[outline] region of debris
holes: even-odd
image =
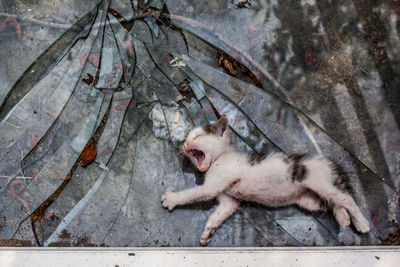
[[[176,110],[174,121],[176,123],[178,123],[180,119],[180,113],[177,111]]]
[[[237,71],[233,68],[238,65],[238,62],[233,59],[232,57],[227,55],[221,51],[218,51],[217,55],[218,57],[218,64],[228,71],[231,75],[235,76],[237,75]]]
[[[20,180],[15,180],[10,183],[9,189],[11,193],[14,197],[20,201],[23,206],[25,210],[25,215],[28,215],[30,212],[31,211],[30,206],[27,200],[26,200],[22,197],[27,197],[22,193],[24,192],[26,187],[26,183],[24,181]]]
[[[27,240],[23,240],[12,238],[10,239],[0,239],[0,247],[33,247],[36,245],[31,242],[32,241]]]
[[[195,97],[195,95],[190,86],[190,82],[186,80],[185,80],[176,86],[176,87],[180,93],[184,98],[185,101],[190,102],[191,102],[192,97]]]
[[[6,121],[5,123],[8,125],[9,125],[17,129],[21,129],[21,127],[10,123]]]
[[[256,86],[261,88],[262,87],[261,83],[258,79],[255,74],[247,69],[247,72],[249,76],[252,80],[253,82]]]
[[[174,57],[169,63],[172,67],[186,67],[186,63],[182,60],[181,61],[178,57]]]
[[[8,144],[6,148],[8,149],[9,148],[15,144],[17,142],[15,141],[11,142],[9,145]]]
[[[80,165],[83,167],[87,166],[89,164],[95,160],[97,152],[96,149],[97,142],[93,139],[95,138],[91,138],[84,148],[80,156],[81,161]]]
[[[231,0],[232,5],[233,4],[238,8],[249,8],[250,5],[251,7],[251,4],[249,0],[247,0],[239,1],[238,4],[235,4],[234,1],[235,0]],[[248,6],[247,5],[248,3]]]
[[[48,109],[43,109],[43,113],[44,112],[50,115],[55,118],[57,117],[57,113],[55,111]]]
[[[87,78],[83,78],[82,81],[83,81],[87,84],[89,85],[93,82],[94,78],[93,75],[92,75],[88,73],[87,74],[88,77]]]
[[[312,71],[316,71],[320,70],[322,66],[322,62],[317,60],[314,53],[311,48],[308,48],[306,51],[304,58],[306,66],[306,67]]]
[[[36,147],[36,146],[40,139],[35,135],[32,133],[31,132],[32,143],[32,147]]]
[[[59,238],[64,239],[69,239],[71,238],[71,234],[65,229],[63,229],[61,233],[57,236],[59,236]]]
[[[360,66],[359,65],[359,69],[367,76],[369,76],[368,72]]]
[[[50,219],[52,215],[49,216],[46,212],[47,208],[59,197],[68,183],[72,176],[72,171],[70,171],[67,175],[62,183],[58,189],[45,201],[37,208],[32,213],[30,216],[32,223],[36,223],[39,219]]]
[[[375,256],[376,259],[379,260],[380,260],[380,257],[379,256]]]
[[[240,70],[248,75],[256,86],[261,88],[262,87],[261,83],[258,79],[257,76],[246,67],[242,64],[235,60],[233,57],[226,54],[222,51],[218,51],[217,53],[218,61],[219,66],[221,66],[228,71],[231,75],[236,76],[237,72],[235,68],[236,67],[240,68]]]
[[[85,235],[81,235],[83,236],[79,236],[76,242],[73,242],[73,246],[78,247],[96,247],[99,245],[90,242],[89,238]]]
[[[400,245],[400,226],[396,231],[389,234],[389,236],[385,239],[381,239],[382,245]]]
[[[229,59],[224,59],[223,62],[223,66],[226,70],[230,71],[228,72],[234,76],[238,75],[237,74],[237,72],[232,65],[233,64],[229,61],[227,60]]]
[[[112,15],[117,18],[118,21],[122,23],[123,22],[125,21],[121,15],[115,10],[109,7],[108,10],[108,12]]]

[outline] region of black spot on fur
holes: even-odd
[[[301,164],[294,164],[293,167],[292,176],[292,180],[294,181],[298,181],[300,182],[304,180],[307,173],[307,170],[305,166]]]
[[[307,157],[307,154],[291,154],[293,155],[289,155],[287,158],[287,160],[292,161],[300,161]]]
[[[248,163],[252,166],[259,163],[265,159],[266,157],[266,155],[262,155],[255,153],[251,154],[249,154],[248,157]]]
[[[334,162],[332,162],[332,167],[333,175],[335,175],[336,176],[334,184],[338,189],[345,193],[347,193],[353,195],[353,189],[350,183],[350,179],[346,172],[345,172],[341,166]]]
[[[221,116],[219,120],[216,123],[208,125],[203,126],[203,130],[208,134],[212,134],[217,135],[222,137],[224,133],[228,127],[228,121],[226,117],[227,116]]]
[[[305,154],[295,154],[288,156],[287,161],[286,162],[292,163],[292,180],[293,182],[296,181],[300,182],[304,180],[306,177],[308,171],[304,164],[302,162],[307,155]]]
[[[211,125],[207,125],[203,126],[204,133],[205,131],[208,134],[217,134],[217,129],[216,125],[212,124]]]
[[[321,210],[326,211],[327,211],[333,207],[332,204],[331,204],[325,199],[321,197],[319,198],[321,198],[321,202],[320,206]]]

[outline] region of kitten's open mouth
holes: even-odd
[[[196,161],[197,168],[200,170],[202,170],[204,168],[205,158],[205,154],[201,150],[195,149],[190,149],[186,151],[186,154]]]

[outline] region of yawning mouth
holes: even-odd
[[[186,149],[186,154],[190,157],[195,160],[196,165],[199,170],[203,170],[205,166],[204,167],[205,159],[205,154],[201,150],[195,149],[188,149],[187,151]]]

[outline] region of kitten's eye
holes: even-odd
[[[203,135],[201,134],[200,134],[196,135],[196,136],[191,139],[194,140],[199,137]]]

